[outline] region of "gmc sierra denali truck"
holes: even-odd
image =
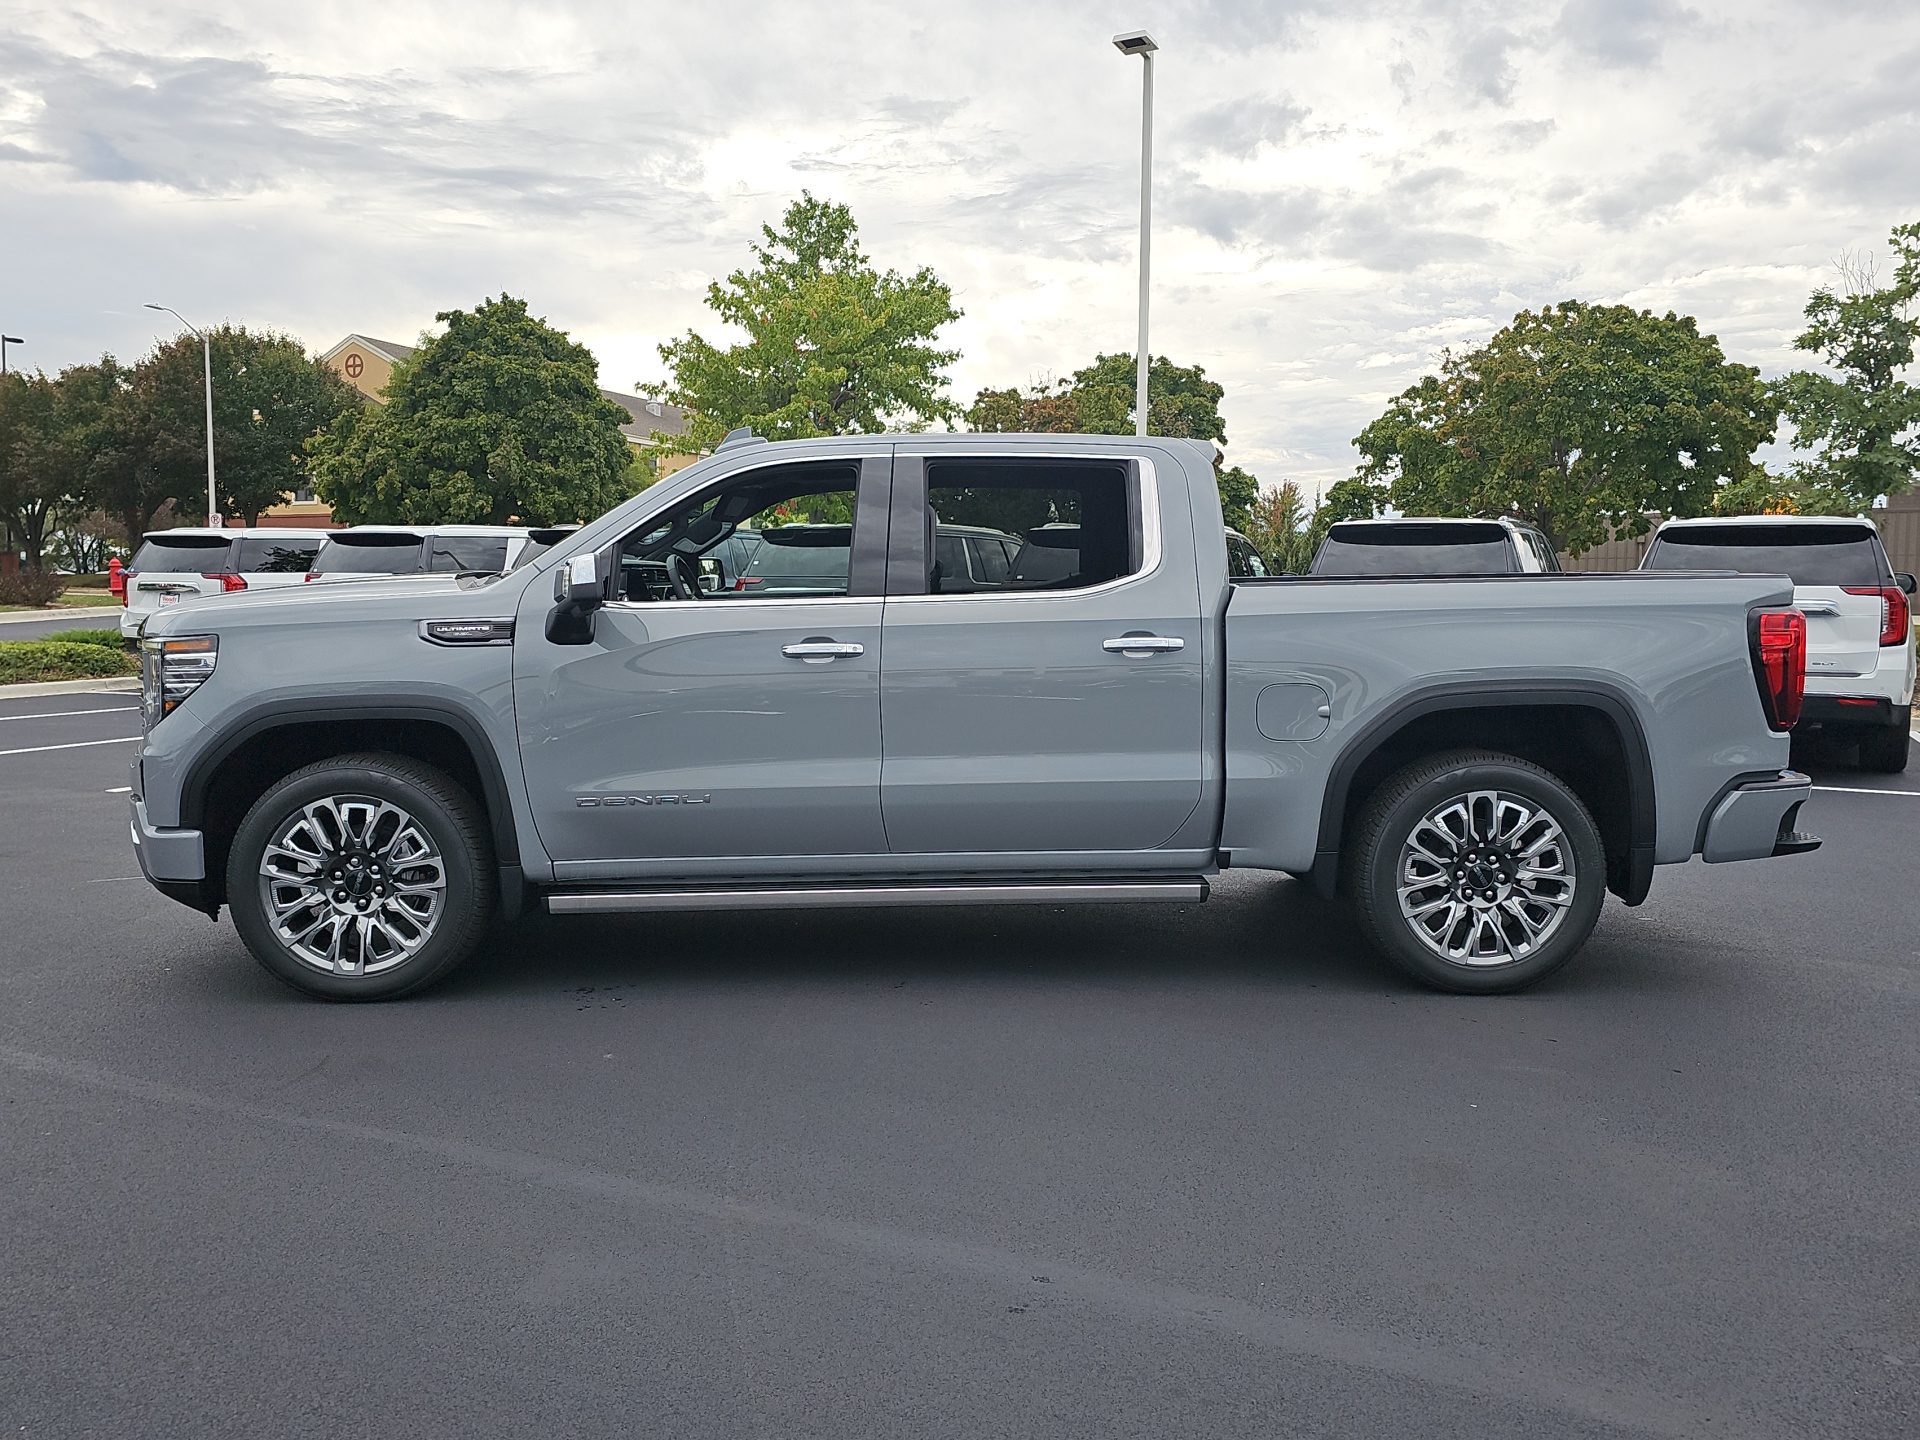
[[[144,622],[144,744],[135,768],[131,829],[143,871],[163,893],[216,917],[225,903],[252,954],[280,979],[320,997],[369,1000],[416,990],[458,965],[495,922],[536,904],[557,915],[795,906],[1201,901],[1226,866],[1284,872],[1351,903],[1369,940],[1413,977],[1455,992],[1509,992],[1554,971],[1582,946],[1609,890],[1630,906],[1647,896],[1655,864],[1753,859],[1814,848],[1795,826],[1810,781],[1784,767],[1804,676],[1805,626],[1787,577],[1682,573],[1231,579],[1210,446],[1176,439],[948,434],[769,443],[745,435],[503,574],[424,577],[182,603]],[[743,530],[758,544],[751,564],[726,570],[712,555]]]

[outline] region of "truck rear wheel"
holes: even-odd
[[[1864,731],[1858,743],[1858,763],[1861,770],[1877,773],[1902,773],[1907,769],[1909,750],[1909,735],[1903,726],[1893,726]]]
[[[234,836],[227,869],[227,895],[236,926],[254,958],[278,979],[309,994],[337,1000],[389,999],[420,989],[445,975],[473,952],[494,910],[492,850],[484,816],[472,798],[445,774],[421,762],[389,754],[354,754],[313,763],[277,782],[253,805]]]
[[[1579,798],[1551,773],[1517,757],[1491,752],[1455,751],[1423,758],[1389,777],[1370,798],[1359,819],[1347,857],[1346,885],[1368,939],[1405,972],[1431,986],[1460,993],[1504,994],[1534,984],[1567,962],[1584,944],[1598,920],[1606,884],[1605,856],[1599,831]]]

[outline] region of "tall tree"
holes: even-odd
[[[1920,471],[1920,389],[1899,377],[1913,363],[1920,324],[1914,305],[1920,297],[1920,222],[1897,227],[1889,237],[1898,259],[1892,285],[1878,287],[1870,264],[1843,265],[1843,291],[1824,286],[1814,292],[1803,312],[1810,325],[1795,341],[1796,348],[1821,356],[1839,377],[1804,370],[1788,374],[1774,386],[1784,414],[1794,427],[1793,449],[1819,452],[1792,465],[1788,503],[1801,510],[1864,511],[1880,496],[1906,492]]]
[[[675,443],[709,449],[731,429],[746,425],[767,438],[784,439],[914,428],[956,416],[944,371],[959,355],[934,344],[938,330],[961,317],[947,285],[925,266],[909,276],[876,270],[859,247],[857,227],[849,206],[815,199],[805,191],[784,213],[780,228],[761,226],[764,243],[750,246],[755,264],[708,286],[707,305],[720,319],[746,332],[746,341],[723,348],[693,332],[658,347],[673,377],[668,383],[642,386],[643,392],[679,405],[688,416],[687,434]]]
[[[59,377],[71,441],[85,459],[85,501],[118,521],[135,547],[157,513],[184,493],[195,497],[184,508],[204,513],[204,468],[180,461],[181,442],[162,438],[161,414],[180,412],[179,395],[157,393],[172,386],[171,372],[151,366],[126,368],[108,354],[96,363],[68,368]],[[203,420],[196,433],[204,435]]]
[[[250,332],[243,327],[224,326],[210,333],[214,371],[214,414],[216,470],[224,512],[241,515],[249,525],[256,523],[260,511],[282,502],[309,481],[305,442],[343,412],[362,403],[359,393],[332,369],[307,354],[298,341],[275,332]]]
[[[397,367],[385,391],[386,403],[346,409],[307,446],[316,491],[348,523],[504,523],[513,518],[539,525],[591,520],[639,489],[621,427],[629,413],[600,394],[592,352],[528,312],[525,301],[503,295],[470,311],[443,311],[436,318],[448,328]]]
[[[1693,318],[1571,301],[1519,315],[1481,348],[1444,357],[1440,371],[1404,391],[1354,442],[1364,458],[1354,478],[1413,514],[1515,516],[1538,526],[1559,550],[1577,555],[1614,535],[1645,533],[1648,513],[1697,514],[1711,506],[1720,483],[1747,475],[1755,448],[1772,435],[1779,409],[1753,368],[1726,362],[1715,337],[1701,335]]]
[[[1025,389],[981,389],[964,415],[970,428],[981,431],[1043,433],[1133,434],[1138,381],[1132,353],[1098,354],[1092,364],[1073,373],[1070,380],[1035,385]],[[1148,434],[1226,442],[1225,426],[1219,410],[1225,387],[1207,379],[1203,366],[1177,366],[1165,356],[1154,356],[1149,364]]]
[[[0,508],[10,533],[17,537],[26,567],[40,570],[49,532],[63,514],[78,514],[88,508],[84,501],[91,447],[76,388],[37,373],[30,375],[10,374],[0,381]]]

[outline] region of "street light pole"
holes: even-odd
[[[173,315],[191,332],[203,341],[204,388],[207,454],[207,523],[209,528],[223,528],[223,517],[218,506],[215,473],[212,384],[209,337],[170,307],[148,302],[144,307]]]
[[[1152,163],[1152,117],[1154,54],[1159,48],[1148,32],[1138,31],[1115,36],[1112,43],[1125,55],[1139,55],[1143,62],[1142,136],[1141,144],[1139,246],[1138,325],[1136,357],[1136,435],[1143,437],[1148,433],[1149,395],[1149,365],[1150,219]]]
[[[18,345],[26,343],[22,338],[0,334],[0,376],[7,375],[6,348],[9,344]]]

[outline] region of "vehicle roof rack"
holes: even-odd
[[[728,432],[716,449],[715,453],[746,445],[768,443],[765,437],[757,436],[749,426],[734,429]]]

